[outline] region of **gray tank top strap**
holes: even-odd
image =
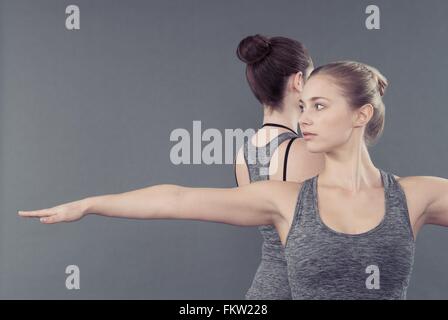
[[[411,224],[408,209],[406,196],[403,189],[400,184],[396,179],[393,174],[385,172],[380,169],[384,176],[385,185],[388,191],[387,193],[388,201],[387,211],[389,212],[388,217],[391,223],[390,224],[398,227],[404,230],[402,232],[407,232],[412,240],[415,241]]]
[[[291,132],[285,132],[280,134],[274,138],[265,145],[261,147],[257,147],[252,144],[251,139],[253,137],[245,137],[243,147],[244,155],[244,159],[246,163],[248,168],[250,181],[253,182],[265,180],[269,180],[269,169],[271,158],[278,146],[287,140],[296,138],[299,136]]]

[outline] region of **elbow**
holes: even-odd
[[[157,216],[160,218],[177,219],[181,217],[182,213],[183,204],[186,198],[186,193],[187,188],[177,185],[165,184],[160,186],[161,192],[158,200],[161,201]]]

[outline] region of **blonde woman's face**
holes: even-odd
[[[353,133],[354,127],[353,122],[356,114],[348,104],[339,87],[335,85],[335,81],[332,77],[324,75],[315,75],[308,79],[304,86],[300,101],[300,107],[299,126],[306,142],[307,148],[310,152],[328,152],[348,142]],[[315,135],[304,135],[308,132]]]

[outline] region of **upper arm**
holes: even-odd
[[[316,175],[322,171],[325,163],[323,153],[312,153],[307,150],[305,142],[302,138],[295,138],[289,149],[288,157],[286,159],[287,143],[281,143],[274,154],[270,165],[271,179],[276,180],[283,180],[283,175],[286,165],[286,181],[298,182],[302,182]]]
[[[263,181],[233,188],[187,188],[181,187],[176,210],[176,218],[198,220],[223,223],[244,226],[249,226],[270,225],[274,224],[280,215],[280,210],[279,201],[277,195],[281,193],[282,187],[277,185],[272,181]]]
[[[425,223],[439,225],[444,226],[448,226],[448,179],[441,178],[439,177],[426,176],[420,177],[421,191],[425,194],[427,203],[425,210],[423,214]]]
[[[425,224],[432,224],[444,226],[448,226],[448,180],[443,178],[430,176],[414,176],[410,177],[400,178],[399,180],[406,194],[411,222],[416,232]]]

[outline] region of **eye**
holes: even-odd
[[[325,106],[321,104],[318,103],[313,106],[315,106],[317,110],[321,110],[325,108]]]
[[[300,112],[303,112],[304,106],[300,104],[299,106]]]

